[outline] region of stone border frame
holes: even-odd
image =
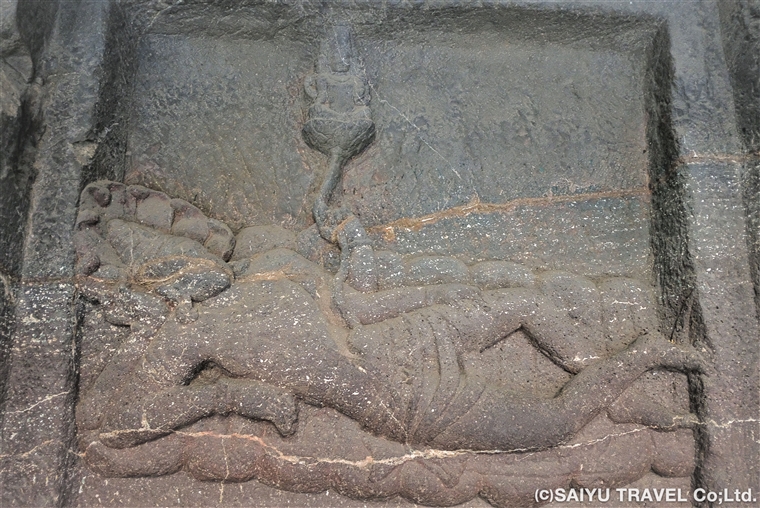
[[[661,2],[527,2],[456,2],[476,8],[520,7],[557,10],[561,16],[576,16],[578,11],[652,17],[662,23],[661,39],[653,48],[653,57],[667,66],[672,61],[672,79],[652,83],[658,117],[650,117],[651,165],[660,184],[653,187],[653,203],[663,220],[652,228],[666,319],[689,330],[690,340],[703,345],[713,357],[716,375],[692,380],[693,405],[704,423],[698,432],[698,467],[692,483],[710,490],[760,488],[759,397],[760,282],[758,278],[758,140],[760,136],[753,114],[759,91],[750,84],[759,77],[757,58],[748,57],[758,45],[757,14],[747,0],[694,2],[673,0]],[[2,345],[2,447],[0,463],[2,506],[75,504],[76,488],[69,477],[75,460],[73,410],[77,394],[77,328],[81,313],[74,284],[72,235],[79,192],[87,183],[102,178],[122,177],[128,127],[117,120],[128,110],[137,41],[142,30],[156,28],[172,13],[172,6],[155,7],[139,1],[58,3],[41,0],[20,1],[18,13],[20,34],[32,52],[33,80],[24,94],[16,132],[21,143],[2,190],[0,240],[3,254],[0,326]],[[380,2],[366,0],[352,4],[352,8],[365,5],[430,14],[450,1]],[[295,13],[313,8],[310,2],[291,2],[290,7]],[[687,322],[677,323],[688,306]]]

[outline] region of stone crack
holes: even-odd
[[[237,433],[221,434],[210,431],[196,432],[177,431],[176,434],[187,437],[209,437],[221,439],[225,461],[226,471],[225,481],[229,475],[229,465],[224,440],[232,438],[242,439],[254,442],[260,445],[279,460],[293,464],[303,465],[326,464],[335,464],[344,465],[361,469],[366,469],[374,465],[398,466],[410,461],[432,459],[441,459],[457,457],[468,455],[497,455],[521,453],[526,453],[525,457],[533,456],[538,450],[527,448],[476,450],[471,449],[449,450],[430,449],[414,450],[407,454],[400,456],[378,459],[368,456],[361,460],[294,455],[283,452],[274,445],[257,436]],[[556,446],[550,449],[574,449],[593,446],[603,442],[649,430],[664,430],[658,427],[641,426],[624,432],[608,434],[598,438],[586,441]],[[694,422],[695,425],[708,426],[718,428],[727,428],[733,425],[747,423],[759,423],[759,419],[738,419],[721,423],[713,420],[702,422]],[[678,424],[674,422],[673,428],[678,428]]]
[[[16,414],[23,413],[27,412],[44,403],[61,396],[66,395],[70,392],[69,391],[64,391],[54,395],[50,395],[42,399],[28,407],[24,409],[20,410],[7,411],[6,414]]]
[[[0,455],[0,459],[11,458],[24,458],[28,457],[34,453],[39,449],[54,443],[55,440],[51,439],[43,442],[29,450],[25,452],[18,454],[4,454]]]
[[[447,164],[450,170],[461,180],[463,179],[448,159],[431,145],[429,142],[422,137],[422,129],[418,126],[400,110],[385,99],[382,98],[372,83],[367,78],[367,83],[379,102],[386,105],[392,109],[411,126],[418,132],[420,141],[424,144]]]
[[[445,219],[461,217],[465,217],[474,213],[484,214],[493,213],[509,213],[521,206],[544,206],[556,203],[567,203],[597,199],[619,198],[643,196],[649,195],[649,189],[641,187],[627,190],[575,194],[564,196],[554,196],[519,198],[503,203],[484,203],[476,199],[465,205],[457,206],[419,217],[405,217],[392,222],[367,228],[368,233],[382,233],[387,234],[396,229],[411,231],[417,231],[424,227]]]

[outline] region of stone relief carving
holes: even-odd
[[[81,193],[76,239],[80,291],[102,318],[101,330],[119,330],[123,337],[83,389],[76,413],[83,459],[92,470],[108,476],[152,476],[184,470],[197,479],[228,482],[255,479],[281,488],[312,492],[331,488],[358,499],[402,496],[423,504],[451,506],[479,495],[499,507],[532,500],[534,476],[542,475],[542,485],[623,485],[652,470],[664,476],[688,476],[694,467],[690,428],[696,421],[684,397],[685,373],[705,370],[697,351],[672,343],[658,331],[651,290],[646,283],[622,277],[594,280],[567,272],[543,272],[501,259],[467,265],[452,256],[406,256],[373,248],[359,219],[345,209],[331,209],[329,203],[344,163],[370,145],[374,136],[368,92],[347,26],[337,26],[323,44],[316,74],[306,78],[305,91],[311,102],[302,135],[309,145],[329,157],[329,169],[313,208],[320,235],[340,248],[340,265],[335,275],[295,245],[290,233],[275,226],[252,226],[236,233],[189,203],[145,187],[106,181],[91,183]],[[493,358],[506,342],[519,341],[562,372],[555,386],[536,393],[500,382],[510,358]],[[630,390],[645,390],[653,375],[672,379],[675,391],[628,398]],[[579,468],[585,457],[600,456],[597,469]]]

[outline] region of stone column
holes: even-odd
[[[37,65],[36,80],[42,91],[41,114],[45,129],[32,154],[36,177],[32,186],[21,258],[20,276],[11,341],[2,433],[0,506],[44,506],[64,504],[70,460],[70,442],[74,438],[73,411],[76,394],[77,365],[75,288],[72,280],[73,268],[72,236],[82,171],[89,163],[94,151],[87,138],[94,125],[93,117],[99,93],[98,70],[104,49],[109,2],[83,2],[66,2],[65,9],[59,9],[51,38],[43,45]]]

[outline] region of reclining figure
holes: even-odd
[[[232,414],[272,422],[283,436],[296,432],[299,403],[331,407],[358,422],[365,430],[398,442],[444,449],[501,450],[540,450],[565,442],[594,417],[608,408],[632,382],[649,370],[664,369],[686,372],[702,370],[702,361],[694,350],[673,344],[654,330],[643,331],[610,355],[598,323],[588,322],[559,305],[536,285],[501,287],[464,280],[424,285],[395,273],[392,283],[373,273],[376,289],[357,291],[347,283],[345,265],[336,277],[291,249],[275,248],[247,258],[241,246],[236,251],[231,231],[188,203],[142,187],[97,181],[83,191],[77,228],[78,267],[82,293],[101,303],[107,321],[131,327],[131,333],[81,400],[76,414],[80,431],[96,432],[101,442],[112,449],[130,447],[165,436],[208,416]],[[575,376],[552,398],[539,398],[509,392],[491,382],[487,373],[473,372],[462,358],[481,353],[520,330],[552,361]],[[669,428],[690,423],[690,416],[661,412],[644,423]],[[343,263],[351,262],[350,242],[341,243]],[[502,266],[532,275],[528,270],[505,262]]]

